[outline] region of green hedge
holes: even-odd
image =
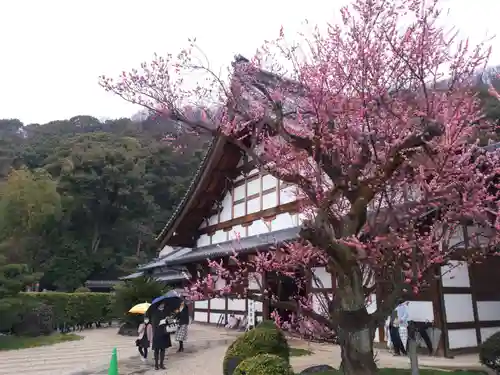
[[[28,293],[22,293],[20,297],[28,303],[40,303],[51,307],[53,312],[53,318],[55,326],[91,323],[98,322],[105,322],[112,319],[110,294],[106,293],[75,293],[49,292],[35,293],[32,292]]]
[[[289,363],[281,357],[270,354],[259,354],[259,355],[252,357],[246,359],[239,364],[235,370],[234,375],[293,375],[293,371]]]

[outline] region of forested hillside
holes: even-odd
[[[21,273],[42,275],[40,281],[41,288],[72,291],[88,279],[114,279],[134,269],[137,264],[153,256],[157,249],[154,240],[182,196],[205,151],[208,139],[190,136],[184,133],[172,122],[161,118],[101,120],[88,116],[78,116],[64,121],[26,125],[15,119],[0,120],[0,280],[22,278]],[[174,141],[183,146],[181,151],[173,151],[172,145],[164,140],[165,134],[174,134]]]

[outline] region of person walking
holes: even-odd
[[[154,352],[155,370],[165,369],[164,363],[166,355],[166,349],[172,346],[171,339],[171,333],[168,331],[167,326],[169,323],[165,315],[163,319],[159,320],[158,324],[155,324],[153,330],[153,334],[152,347]],[[163,304],[158,307],[158,309],[161,313],[164,309],[164,305]]]
[[[398,319],[398,329],[400,340],[405,350],[404,352],[408,352],[408,333],[409,311],[409,301],[402,301],[396,308]]]
[[[394,354],[396,357],[402,354],[406,355],[406,348],[404,347],[400,336],[399,329],[398,312],[396,307],[392,312],[390,317],[389,324],[389,329],[391,341],[393,346]]]
[[[153,337],[153,331],[152,326],[147,316],[145,316],[143,322],[139,325],[138,330],[138,336],[136,340],[136,345],[140,354],[142,362],[147,362],[148,351],[151,341]]]
[[[184,301],[183,301],[178,312],[176,317],[179,325],[176,334],[175,338],[179,345],[178,352],[184,352],[184,343],[187,339],[188,335],[189,315],[189,310]]]

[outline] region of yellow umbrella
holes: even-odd
[[[141,303],[134,306],[129,310],[129,313],[136,314],[145,314],[148,309],[151,305],[150,303],[144,302],[146,303]]]

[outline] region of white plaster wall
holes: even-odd
[[[224,222],[232,219],[232,197],[231,192],[227,192],[222,202],[223,208],[220,214],[220,222]]]
[[[468,267],[467,263],[458,261],[450,261],[448,265],[441,267],[442,283],[444,287],[470,287],[470,281]]]
[[[210,309],[213,310],[225,310],[226,306],[225,302],[225,298],[214,298],[210,300]]]
[[[208,322],[208,313],[204,312],[199,312],[195,311],[194,314],[194,321],[200,322],[204,322],[204,323]]]
[[[250,196],[255,194],[260,193],[261,186],[260,182],[260,177],[257,178],[247,182],[247,196]]]
[[[222,278],[218,278],[215,283],[215,290],[222,290],[227,284],[226,280]]]
[[[245,215],[245,202],[244,202],[234,205],[233,212],[233,217],[236,218],[241,217]]]
[[[247,227],[248,231],[248,236],[252,236],[270,232],[270,228],[265,224],[263,220],[259,219],[260,220],[255,220],[252,224]]]
[[[228,239],[228,233],[223,231],[224,230],[217,230],[212,236],[212,240],[211,238],[212,244],[215,244],[227,241]]]
[[[288,186],[281,190],[280,193],[280,205],[295,201],[297,198],[297,189],[296,187],[292,185],[293,186]]]
[[[262,322],[263,318],[262,316],[256,316],[256,320],[258,323]]]
[[[208,300],[204,300],[200,301],[195,301],[194,305],[195,309],[208,309]]]
[[[268,174],[262,177],[262,189],[265,190],[278,186],[278,180],[274,177]]]
[[[225,314],[219,313],[210,313],[210,323],[212,324],[216,324],[220,322],[223,326],[225,323]],[[218,320],[221,319],[221,321]]]
[[[477,343],[476,330],[474,329],[455,329],[453,330],[448,330],[448,340],[450,349],[455,349],[473,347],[475,347],[479,344]]]
[[[478,313],[478,317],[480,321],[500,321],[500,301],[478,301],[476,302]]]
[[[332,279],[331,274],[326,271],[325,267],[314,267],[313,266],[312,271],[315,277],[313,277],[312,283],[312,287],[315,288],[332,288]]]
[[[263,310],[263,303],[259,301],[255,301],[255,311],[258,312],[262,312]]]
[[[246,311],[246,300],[244,299],[228,299],[228,310],[241,311]]]
[[[419,322],[433,322],[434,320],[433,301],[410,301],[408,305],[409,319]]]
[[[246,237],[246,228],[240,225],[235,225],[229,232],[229,240],[237,240]],[[236,250],[238,247],[238,246],[236,243],[235,246]]]
[[[210,245],[210,240],[211,242],[210,236],[206,234],[202,234],[197,241],[197,247],[201,247],[203,246]]]
[[[262,209],[265,210],[270,208],[275,207],[278,205],[277,198],[277,192],[276,191],[263,195],[262,200]]]
[[[247,201],[247,214],[249,214],[261,211],[261,201],[260,197],[252,199],[251,199]]]
[[[444,293],[444,300],[446,321],[451,323],[456,322],[467,322],[474,321],[473,307],[472,302],[472,298],[471,294],[448,294]]]
[[[296,214],[284,213],[277,215],[275,219],[271,222],[271,229],[272,231],[276,231],[293,227],[297,227],[297,218]]]
[[[481,337],[482,342],[483,342],[489,338],[492,335],[500,331],[500,327],[491,327],[487,328],[482,328],[480,329]]]
[[[234,200],[237,201],[242,199],[245,198],[245,184],[244,184],[234,188],[233,192],[234,196]]]

